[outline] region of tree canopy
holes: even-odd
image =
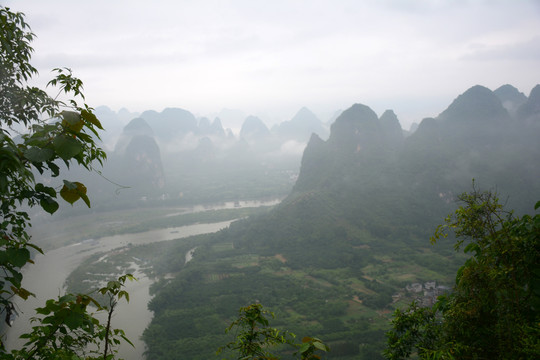
[[[440,225],[432,238],[432,243],[452,232],[457,238],[455,250],[462,249],[472,255],[457,272],[455,286],[450,294],[440,297],[432,308],[423,308],[414,303],[407,310],[395,310],[392,330],[387,333],[388,345],[385,354],[388,359],[399,359],[408,358],[415,353],[421,358],[456,359],[513,359],[536,358],[540,355],[540,274],[538,266],[540,262],[540,214],[515,217],[512,212],[506,212],[494,193],[474,191],[460,195],[462,205]],[[540,209],[539,201],[534,210]]]

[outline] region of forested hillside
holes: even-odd
[[[456,205],[456,195],[471,189],[473,181],[478,188],[496,190],[517,213],[530,212],[540,197],[540,86],[534,88],[527,100],[513,100],[514,88],[493,92],[485,87],[475,86],[461,95],[437,117],[424,119],[414,134],[405,138],[395,114],[389,110],[379,118],[368,106],[356,104],[342,113],[332,126],[328,140],[324,141],[316,135],[312,136],[304,153],[299,177],[292,192],[279,206],[268,213],[237,222],[228,229],[199,240],[193,261],[183,265],[186,246],[179,243],[164,244],[163,256],[152,261],[160,264],[155,274],[163,279],[154,286],[155,296],[149,306],[154,312],[154,319],[144,335],[150,359],[211,359],[216,348],[228,341],[223,331],[240,307],[257,301],[276,313],[275,327],[288,329],[300,336],[318,336],[331,346],[330,359],[378,359],[384,344],[384,331],[388,329],[391,310],[417,298],[426,303],[453,285],[453,275],[463,260],[453,253],[453,239],[442,241],[433,248],[428,242],[435,228]]]

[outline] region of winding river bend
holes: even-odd
[[[20,334],[29,330],[31,325],[30,319],[34,314],[34,309],[44,305],[47,299],[56,298],[63,293],[64,283],[68,275],[87,257],[98,252],[107,252],[120,247],[124,247],[129,243],[136,245],[168,240],[178,239],[200,234],[216,232],[228,226],[233,221],[226,221],[217,223],[192,225],[175,228],[148,231],[142,233],[118,235],[102,238],[94,242],[85,242],[56,249],[48,252],[44,255],[39,255],[34,259],[35,263],[24,270],[24,283],[26,288],[30,289],[36,294],[35,298],[17,302],[19,315],[7,333],[6,344],[9,349],[22,345],[23,341],[18,338]],[[136,275],[139,281],[127,283],[127,290],[130,294],[130,303],[121,302],[117,312],[113,316],[113,327],[124,329],[128,338],[135,344],[135,349],[128,345],[122,347],[120,356],[128,360],[143,359],[144,343],[139,339],[144,329],[152,319],[152,314],[147,308],[147,304],[150,299],[149,290],[151,280],[141,273]]]
[[[9,328],[5,338],[5,344],[8,349],[20,347],[24,342],[18,338],[22,333],[27,332],[32,325],[29,319],[35,314],[33,309],[43,306],[47,299],[56,298],[64,292],[64,283],[68,275],[87,257],[98,252],[107,252],[130,244],[138,245],[183,238],[190,236],[216,232],[229,226],[232,221],[225,221],[208,224],[199,224],[147,231],[142,233],[126,234],[105,237],[92,241],[86,241],[49,251],[44,255],[39,255],[34,259],[35,263],[24,270],[24,286],[36,294],[36,298],[32,297],[25,301],[18,301],[16,305],[19,315],[15,320],[11,328]],[[128,338],[134,343],[135,349],[125,343],[119,350],[119,356],[127,360],[135,360],[144,359],[145,343],[139,338],[152,318],[152,313],[147,309],[147,305],[151,298],[149,290],[152,281],[141,273],[136,273],[137,282],[127,282],[126,289],[130,294],[130,302],[126,303],[122,300],[113,317],[113,327],[124,329]],[[248,207],[274,205],[280,201],[254,202],[239,205]],[[192,211],[202,211],[198,207]]]

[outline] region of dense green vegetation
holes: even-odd
[[[451,293],[440,297],[432,307],[420,307],[415,303],[405,310],[395,310],[392,330],[388,332],[388,348],[384,351],[387,359],[403,359],[416,355],[423,359],[469,359],[473,358],[504,359],[531,359],[540,356],[540,275],[537,270],[540,259],[540,215],[516,217],[510,212],[504,211],[495,194],[474,192],[459,196],[463,204],[435,233],[433,241],[447,236],[450,230],[457,235],[456,251],[464,247],[464,252],[473,254],[457,272],[455,287]],[[540,210],[539,201],[534,210]]]
[[[346,269],[335,264],[314,263],[311,268],[301,267],[290,260],[286,251],[270,255],[260,255],[247,249],[239,251],[232,242],[219,240],[229,232],[264,219],[269,215],[262,214],[234,225],[231,230],[217,234],[128,248],[117,254],[108,254],[106,261],[97,261],[105,254],[97,254],[91,257],[68,278],[69,291],[87,291],[108,279],[103,273],[116,274],[133,271],[133,262],[157,280],[152,289],[159,295],[150,305],[155,314],[154,323],[145,333],[145,340],[151,343],[156,341],[161,355],[173,357],[180,351],[194,358],[212,357],[217,344],[225,344],[230,338],[223,331],[235,316],[239,307],[258,300],[277,314],[276,324],[301,336],[321,336],[332,348],[332,354],[361,354],[372,358],[384,345],[383,338],[394,301],[397,305],[412,300],[415,295],[402,289],[411,282],[436,280],[450,285],[450,274],[456,270],[459,262],[442,254],[436,254],[428,246],[420,251],[409,251],[410,256],[425,264],[426,255],[433,258],[432,264],[445,263],[449,267],[440,272],[399,257],[401,245],[397,244],[394,250],[376,247],[376,238],[372,239],[374,246],[366,244],[356,246],[358,251],[350,260]],[[196,247],[196,261],[185,264],[185,253]],[[292,249],[291,258],[299,257],[302,249]],[[160,345],[166,337],[173,342],[165,347]],[[393,300],[391,296],[401,291],[401,297]]]
[[[343,260],[341,264],[324,260],[324,249],[316,244],[317,251],[304,247],[283,248],[277,253],[266,250],[260,254],[251,249],[237,248],[234,242],[220,241],[228,232],[197,240],[196,261],[178,267],[179,254],[189,249],[189,245],[177,245],[181,251],[167,250],[158,261],[161,275],[177,273],[173,280],[161,280],[153,287],[157,294],[149,307],[155,314],[152,324],[145,333],[144,338],[151,350],[150,357],[173,358],[179,351],[192,358],[212,357],[212,343],[227,341],[223,330],[241,306],[258,301],[276,313],[276,324],[301,336],[314,336],[323,338],[332,348],[332,356],[362,356],[372,359],[383,347],[383,336],[394,301],[392,295],[402,290],[401,301],[414,298],[403,290],[406,285],[414,282],[433,281],[450,285],[450,276],[444,274],[455,272],[458,266],[457,260],[434,252],[429,248],[405,252],[401,244],[383,249],[369,244],[358,245],[354,253],[346,255],[336,249],[325,253],[330,261],[336,256]],[[413,261],[416,254],[418,259],[433,257],[433,263],[445,263],[449,266],[440,273]],[[260,233],[258,238],[264,243],[265,234]],[[321,251],[311,262],[310,256]]]

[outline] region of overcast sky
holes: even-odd
[[[217,113],[223,108],[243,110],[247,114],[257,115],[268,124],[288,120],[304,105],[325,121],[336,111],[360,102],[368,105],[380,115],[387,109],[394,109],[404,128],[425,117],[438,116],[456,96],[478,83],[493,90],[504,84],[510,83],[526,94],[540,81],[540,1],[534,0],[297,0],[227,0],[128,1],[100,0],[84,1],[62,0],[11,0],[2,3],[15,11],[22,11],[35,34],[33,62],[40,72],[41,82],[49,79],[52,67],[69,67],[84,81],[87,101],[92,106],[106,105],[116,111],[123,107],[138,112],[150,109],[160,111],[166,107],[181,107],[199,116]]]

